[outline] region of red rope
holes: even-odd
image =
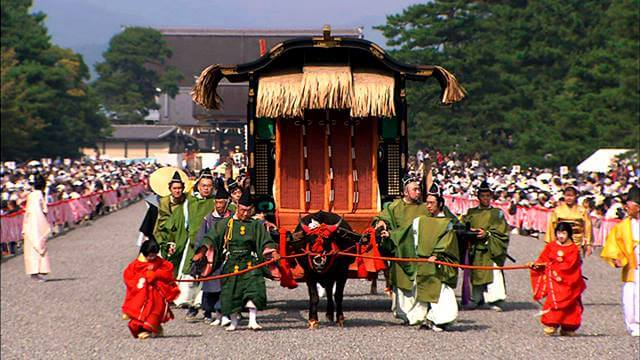
[[[195,279],[184,279],[176,280],[176,282],[201,282],[221,279],[229,277],[238,276],[242,275],[251,271],[273,264],[278,260],[272,259],[236,272],[206,277]],[[297,254],[286,256],[281,256],[280,259],[288,259],[300,257],[308,255],[306,253]]]
[[[430,260],[426,258],[401,258],[378,256],[374,256],[349,253],[345,251],[341,251],[337,252],[331,252],[324,255],[329,256],[337,255],[378,260],[400,262],[433,263],[456,268],[478,270],[515,270],[528,269],[530,268],[529,264],[504,266],[477,266],[452,263],[436,260]],[[195,279],[186,279],[176,280],[176,282],[198,282],[214,280],[241,275],[268,265],[275,263],[276,259],[272,259],[246,269],[231,273]],[[323,255],[306,251],[296,255],[282,256],[281,259],[290,259],[305,256],[311,257],[312,256]],[[346,250],[347,251],[357,245],[355,245]]]
[[[389,261],[400,262],[419,262],[417,263],[427,262],[453,267],[465,269],[480,270],[507,270],[528,269],[529,265],[526,264],[522,265],[500,266],[480,266],[468,265],[445,262],[437,260],[430,260],[426,258],[400,258],[392,257],[376,256],[372,256],[360,254],[354,254],[342,252],[339,252],[338,255],[365,258],[369,259]]]

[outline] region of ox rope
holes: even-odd
[[[530,269],[529,264],[504,266],[477,266],[452,263],[436,260],[430,260],[427,258],[401,258],[377,256],[372,256],[360,254],[355,254],[341,251],[334,254],[337,256],[346,256],[369,259],[399,262],[428,263],[433,263],[445,266],[464,269],[481,270],[491,271],[494,270],[511,270]],[[194,279],[177,279],[176,282],[200,282],[221,279],[229,277],[238,276],[274,263],[278,260],[272,259],[267,261],[254,265],[252,267],[230,273]],[[281,256],[281,259],[292,259],[306,256],[323,255],[306,252],[285,256]],[[544,263],[535,263],[539,265],[547,265]]]
[[[306,252],[309,265],[311,269],[314,269],[317,274],[324,274],[332,267],[334,262],[337,255],[340,251],[335,242],[331,242],[331,251],[327,253],[315,253],[310,251],[311,244],[309,242],[306,246]],[[317,237],[322,240],[324,240],[319,236]],[[328,264],[326,263],[328,258]]]
[[[359,202],[359,195],[358,182],[359,184],[358,176],[358,172],[356,164],[356,154],[355,143],[356,139],[355,134],[355,127],[360,121],[353,119],[349,119],[346,124],[350,127],[351,145],[351,152],[352,174],[353,191],[352,208],[352,213],[355,213],[357,211]]]

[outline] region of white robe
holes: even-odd
[[[636,334],[640,333],[640,288],[640,266],[635,268],[634,282],[624,282],[622,289],[622,304],[625,324],[627,331],[631,334]],[[633,239],[636,241],[634,251],[636,258],[636,264],[640,263],[640,247],[637,242],[640,238],[640,225],[637,219],[632,219],[631,223]]]
[[[28,194],[26,201],[26,207],[22,225],[24,259],[25,265],[25,271],[27,275],[38,274],[46,274],[51,272],[46,242],[51,232],[51,227],[45,214],[47,211],[47,205],[42,192],[37,190]]]
[[[502,270],[492,270],[493,274],[493,279],[492,283],[487,284],[486,287],[482,293],[483,294],[484,302],[489,304],[504,300],[507,298],[504,277]],[[493,263],[493,266],[497,266],[497,264]]]
[[[428,320],[437,325],[442,325],[450,323],[456,320],[458,313],[458,307],[454,291],[451,287],[443,283],[441,289],[440,297],[437,303],[429,303],[416,300],[416,285],[415,280],[411,291],[405,291],[394,286],[392,297],[392,311],[395,317],[399,318],[407,322],[411,325],[416,325],[424,323]],[[419,236],[418,232],[419,226],[419,218],[416,218],[413,222],[414,245],[417,247]]]

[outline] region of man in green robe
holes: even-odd
[[[158,204],[158,214],[154,228],[153,234],[160,247],[162,257],[168,259],[170,256],[169,251],[172,255],[175,251],[175,243],[167,241],[168,231],[165,230],[169,219],[174,210],[180,208],[186,199],[184,192],[185,185],[182,180],[178,172],[176,171],[168,185],[170,191],[170,195],[160,197]],[[174,264],[174,268],[177,272],[177,264]]]
[[[427,216],[436,217],[445,217],[451,219],[454,223],[454,225],[460,223],[459,219],[455,216],[445,204],[444,198],[441,193],[441,189],[435,181],[427,193],[426,202],[425,202],[428,212]]]
[[[192,259],[195,253],[196,236],[205,217],[213,211],[215,204],[213,196],[213,177],[209,169],[203,169],[197,181],[197,194],[188,194],[181,208],[182,211],[177,210],[172,213],[165,227],[168,241],[175,243],[175,251],[168,253],[168,260],[174,264],[177,279],[192,279],[190,272]],[[200,302],[199,298],[200,282],[182,282],[178,284],[182,294],[174,301],[177,305],[190,307],[185,320],[194,322],[197,312],[197,306]]]
[[[463,225],[455,214],[454,215],[446,205],[440,188],[435,181],[427,193],[426,202],[426,206],[429,212],[428,216],[435,217],[445,217],[451,219],[456,229],[456,234]],[[456,235],[459,251],[459,260],[463,261],[466,248],[465,240]]]
[[[384,206],[382,211],[374,220],[374,224],[376,230],[382,229],[381,236],[388,237],[390,231],[405,227],[411,224],[415,218],[429,214],[428,210],[421,201],[422,197],[422,193],[420,183],[420,178],[408,174],[402,179],[403,189],[403,198],[397,199],[390,203]],[[396,264],[392,262],[388,267],[388,272],[384,272],[387,279],[387,288],[385,292],[390,293],[391,284],[399,278],[404,278],[404,272],[399,269]],[[408,281],[406,278],[400,281]]]
[[[507,250],[509,239],[509,227],[501,210],[491,206],[492,192],[487,183],[483,181],[478,190],[479,206],[468,210],[467,214],[463,218],[463,223],[469,223],[471,230],[477,233],[477,238],[469,243],[469,256],[472,266],[503,266],[507,256]],[[506,298],[506,287],[503,272],[499,270],[471,270],[472,295],[470,304],[465,309],[474,309],[485,302],[492,309],[496,311],[502,311],[502,304]]]
[[[248,192],[244,193],[239,200],[237,210],[231,218],[217,222],[203,239],[203,245],[213,246],[216,260],[215,268],[222,264],[222,275],[241,271],[263,262],[268,258],[280,259],[276,249],[276,245],[262,224],[257,220],[252,219],[254,207]],[[245,307],[249,309],[249,322],[248,327],[254,331],[262,328],[256,321],[257,311],[265,308],[267,302],[266,289],[264,277],[266,269],[262,268],[237,276],[227,277],[222,280],[221,302],[222,314],[230,317],[231,323],[225,330],[230,331],[237,330],[239,313]]]
[[[395,276],[392,280],[393,289],[394,315],[411,325],[420,325],[436,331],[442,331],[457,318],[458,309],[454,291],[457,283],[457,269],[428,262],[415,263],[405,262],[397,262],[396,266],[397,272],[404,276]],[[388,237],[384,238],[381,248],[387,253],[394,257],[411,258],[423,258],[454,263],[458,263],[458,244],[456,238],[454,226],[454,217],[447,216],[438,206],[443,200],[436,187],[432,186],[427,197],[427,205],[434,197],[436,201],[435,206],[429,206],[430,215],[417,217],[408,225],[391,231]]]

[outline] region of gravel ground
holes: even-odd
[[[177,319],[165,325],[166,337],[142,341],[132,338],[124,321],[120,320],[120,307],[125,291],[120,275],[128,262],[136,256],[137,229],[145,209],[143,203],[138,203],[52,240],[49,245],[53,272],[48,283],[34,283],[24,273],[21,257],[5,260],[1,266],[1,355],[3,359],[76,358],[373,358],[390,358],[400,355],[405,358],[422,358],[435,355],[445,358],[469,356],[491,359],[573,359],[584,358],[607,359],[638,359],[640,347],[637,339],[626,335],[621,315],[619,274],[595,256],[586,260],[583,273],[590,279],[583,299],[585,310],[582,327],[577,338],[545,337],[535,315],[540,306],[532,301],[527,271],[511,271],[506,274],[509,297],[505,313],[496,313],[490,310],[462,311],[451,332],[439,333],[402,326],[389,312],[390,300],[383,295],[368,295],[369,282],[351,279],[347,284],[345,300],[345,329],[323,322],[318,330],[306,330],[307,293],[305,284],[294,290],[281,289],[277,283],[268,281],[269,309],[258,314],[264,330],[258,333],[245,330],[232,333],[200,323],[185,323],[183,310],[174,310]],[[541,242],[529,237],[513,236],[510,252],[520,263],[534,259],[542,247]]]

